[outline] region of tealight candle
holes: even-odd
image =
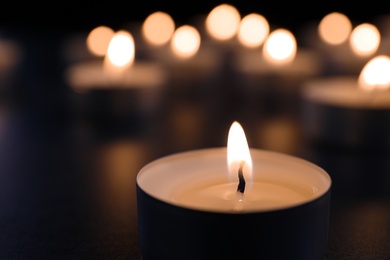
[[[365,65],[358,78],[351,76],[337,76],[320,79],[314,79],[306,82],[302,90],[303,107],[302,105],[303,126],[304,134],[309,140],[321,143],[343,145],[355,147],[378,146],[385,147],[390,145],[390,126],[389,122],[390,110],[390,93],[388,90],[390,83],[390,60],[388,56],[383,55],[379,55],[372,59]]]
[[[305,160],[284,154],[262,150],[249,148],[242,127],[238,122],[234,122],[230,128],[227,148],[214,148],[197,150],[171,155],[154,161],[143,167],[137,177],[137,198],[139,237],[142,254],[145,260],[162,259],[323,259],[326,252],[331,180],[328,174],[321,168]]]
[[[288,29],[280,28],[271,32],[266,39],[262,47],[241,52],[236,55],[235,63],[233,64],[234,70],[239,75],[242,89],[247,96],[249,106],[253,106],[251,110],[255,110],[266,115],[281,111],[290,113],[296,110],[297,106],[297,98],[302,82],[310,78],[320,74],[322,70],[320,57],[314,52],[308,49],[302,48],[298,48],[295,37]]]
[[[100,59],[94,59],[76,63],[69,67],[65,75],[69,86],[73,89],[80,99],[77,104],[81,110],[81,113],[85,113],[94,120],[103,121],[103,125],[108,128],[110,124],[120,121],[126,122],[133,119],[148,119],[154,111],[159,103],[160,96],[166,81],[166,73],[164,69],[156,63],[149,61],[139,61],[135,62],[135,48],[133,39],[130,33],[123,30],[117,32],[112,38],[108,47],[106,55]]]

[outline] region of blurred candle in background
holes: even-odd
[[[390,58],[386,55],[378,55],[370,60],[361,71],[359,77],[355,77],[350,75],[327,77],[309,80],[305,82],[302,94],[303,98],[302,115],[302,120],[305,139],[310,142],[359,148],[362,147],[374,147],[378,148],[389,147],[390,143],[390,93],[389,89],[390,83]]]
[[[159,65],[151,61],[139,61],[135,60],[135,44],[132,36],[127,30],[118,30],[112,37],[108,46],[106,55],[100,58],[76,63],[70,66],[66,72],[66,78],[69,85],[74,91],[76,95],[76,104],[80,119],[98,127],[94,129],[105,130],[116,129],[125,133],[132,134],[140,131],[146,133],[145,127],[150,125],[154,113],[159,105],[161,94],[166,82],[166,71]]]
[[[249,103],[257,115],[268,116],[277,113],[296,110],[297,101],[296,98],[302,81],[319,74],[321,70],[321,63],[316,53],[306,49],[298,48],[296,40],[292,32],[284,28],[279,28],[272,31],[265,40],[263,45],[255,51],[242,53],[235,59],[234,69],[238,74]]]
[[[318,25],[317,31],[320,38],[324,43],[331,45],[338,45],[346,42],[352,30],[352,23],[348,17],[344,14],[339,12],[333,12],[324,16],[320,21]]]
[[[202,39],[202,48],[206,48],[209,49],[216,54],[221,67],[226,66],[231,66],[232,53],[234,52],[239,45],[237,38],[237,34],[239,30],[241,18],[241,15],[237,8],[233,5],[224,3],[216,6],[209,12],[199,27],[203,28],[200,32]]]
[[[292,63],[295,58],[297,50],[297,45],[295,37],[290,31],[282,28],[283,29],[278,29],[272,32],[267,38],[264,44],[263,52],[263,56],[268,63],[279,67],[276,68],[282,68],[281,66],[287,65]]]
[[[156,60],[156,56],[162,55],[159,52],[166,52],[169,48],[169,42],[176,27],[173,17],[168,13],[160,10],[149,13],[143,20],[131,20],[123,24],[120,28],[126,31],[130,32],[133,38],[135,46],[138,46],[135,50],[135,55],[137,60],[148,60],[152,61]]]
[[[192,26],[188,25],[183,25],[176,29],[172,37],[171,46],[172,51],[177,57],[185,59],[192,58],[198,52],[200,45],[201,40],[200,35],[196,28]]]
[[[240,43],[247,48],[251,49],[258,48],[263,44],[267,37],[270,31],[270,26],[267,19],[263,16],[259,14],[255,13],[250,13],[242,18],[240,22],[237,36]]]
[[[232,5],[228,4],[222,4],[213,8],[208,15],[205,21],[205,27],[207,31],[209,38],[218,41],[226,41],[230,40],[234,38],[238,31],[241,18],[241,16],[237,8]],[[208,38],[205,39],[208,40]]]
[[[172,17],[168,13],[160,11],[156,11],[158,12],[151,13],[144,21],[142,25],[142,34],[147,43],[154,46],[160,46],[164,45],[168,43],[175,29],[175,23]]]
[[[250,115],[252,125],[254,130],[248,133],[259,147],[266,147],[270,149],[285,152],[291,152],[291,144],[299,143],[298,126],[295,119],[299,116],[300,99],[299,95],[302,82],[321,73],[322,68],[320,57],[312,50],[298,46],[295,36],[291,31],[285,28],[277,28],[268,33],[262,45],[249,51],[244,51],[237,55],[233,67],[238,76],[240,84],[240,90],[244,97],[245,103],[245,113]],[[285,146],[275,141],[269,142],[271,136],[280,140],[284,140]]]

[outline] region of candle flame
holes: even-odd
[[[227,154],[228,174],[228,178],[230,182],[235,184],[239,182],[239,176],[240,166],[241,164],[243,176],[246,182],[245,192],[249,191],[251,186],[253,178],[252,161],[246,137],[243,129],[241,125],[236,121],[234,121],[229,130],[227,146]]]
[[[134,40],[131,34],[125,30],[121,30],[117,32],[112,38],[108,47],[107,53],[105,57],[104,64],[105,71],[107,72],[107,75],[115,77],[122,74],[125,70],[133,64],[135,56],[135,51]]]
[[[321,39],[325,42],[332,45],[338,45],[344,43],[348,38],[351,33],[352,29],[352,24],[349,18],[345,14],[337,12],[332,12],[323,17],[319,24],[318,29],[318,33]]]
[[[377,89],[380,90],[387,90],[390,86],[390,57],[385,55],[379,55],[370,60],[364,67],[361,72],[358,79],[358,83],[360,88],[366,91],[372,91]]]
[[[359,56],[369,56],[375,53],[379,47],[380,41],[380,33],[376,26],[372,24],[367,23],[363,23],[354,28],[350,36],[350,40],[349,42],[351,47],[355,54]]]
[[[233,6],[229,4],[222,4],[215,7],[208,15],[206,19],[206,28],[209,34],[215,39],[223,41],[228,40],[234,37],[237,33],[240,24],[241,16],[237,9]]]
[[[252,13],[245,16],[241,21],[237,37],[240,43],[245,46],[249,48],[255,48],[261,46],[264,42],[269,33],[270,28],[268,22],[264,16],[254,13]]]
[[[161,11],[157,11],[149,15],[145,20],[142,26],[142,33],[144,38],[151,44],[157,46],[161,46],[169,42],[175,29],[175,23],[171,16],[166,13]]]
[[[172,50],[177,57],[185,59],[192,57],[198,52],[200,45],[200,35],[196,28],[192,26],[188,25],[184,25],[176,29],[172,37],[171,44]]]
[[[272,64],[287,64],[291,63],[294,59],[296,55],[297,48],[297,44],[294,35],[289,31],[285,29],[277,29],[270,34],[267,38],[264,44],[263,51],[263,55],[266,60]]]
[[[114,34],[114,31],[109,27],[105,26],[100,26],[94,28],[94,29],[89,32],[86,42],[87,48],[92,54],[96,56],[103,57],[106,53],[110,42]]]

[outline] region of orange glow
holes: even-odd
[[[110,71],[107,73],[112,76],[119,74],[132,65],[134,61],[135,55],[135,47],[134,40],[132,36],[129,32],[123,30],[119,30],[121,31],[116,32],[109,44],[107,52],[104,63],[106,71]]]
[[[247,185],[246,191],[249,190],[251,185],[253,181],[253,172],[252,161],[250,151],[244,131],[242,127],[239,123],[235,121],[231,126],[229,130],[227,146],[227,153],[228,173],[228,177],[231,182],[236,183],[238,182],[238,174],[240,165],[243,160],[245,163],[243,167],[243,174],[246,181]]]
[[[99,26],[90,31],[90,32],[87,37],[86,43],[87,47],[87,48],[93,55],[102,57],[106,54],[108,47],[109,44],[114,34],[114,31],[110,28],[106,26]]]
[[[238,33],[238,39],[240,43],[249,48],[255,48],[261,46],[264,42],[269,33],[270,29],[269,24],[265,17],[259,14],[251,13],[244,17],[241,21]]]
[[[319,24],[318,32],[321,39],[327,43],[333,45],[337,45],[345,42],[348,38],[351,33],[352,29],[352,24],[348,17],[341,13],[337,12],[333,12],[323,17]]]
[[[174,21],[170,15],[164,12],[159,11],[151,14],[146,18],[142,26],[142,33],[144,37],[149,43],[153,45],[160,46],[168,43],[175,29],[175,25]]]
[[[272,64],[287,64],[293,61],[296,55],[297,49],[297,44],[294,35],[289,31],[285,29],[278,29],[270,33],[264,44],[263,51],[263,55],[266,60]]]
[[[390,84],[390,57],[385,55],[379,55],[372,59],[365,65],[360,74],[358,79],[358,83],[360,88],[366,91],[372,91],[377,89],[380,90],[385,90],[389,88]]]
[[[198,52],[200,45],[200,35],[196,28],[192,26],[188,25],[184,25],[176,29],[172,37],[171,44],[172,50],[176,56],[183,59],[192,57]]]
[[[228,40],[233,38],[237,33],[240,24],[241,16],[237,9],[233,6],[228,4],[221,4],[213,9],[209,14],[206,19],[206,28],[209,34],[214,38],[218,40]]]
[[[380,41],[380,33],[376,26],[372,24],[367,23],[363,23],[356,27],[352,32],[350,38],[350,45],[352,49],[357,55],[362,56],[369,56],[375,53],[379,47]]]

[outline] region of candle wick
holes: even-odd
[[[245,184],[246,184],[243,173],[243,167],[245,163],[244,159],[243,161],[241,161],[238,172],[239,183],[238,184],[237,191],[241,193],[244,193],[245,189]]]

